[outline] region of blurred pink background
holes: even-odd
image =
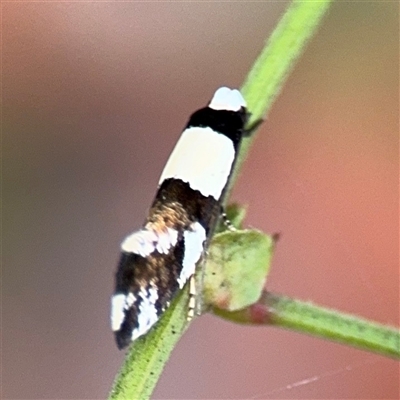
[[[2,4],[3,52],[3,300],[3,399],[105,399],[122,359],[109,328],[109,305],[120,240],[141,225],[155,190],[160,172],[190,113],[205,104],[219,85],[239,86],[287,4],[282,2],[247,3],[173,2],[145,3],[16,2]],[[339,3],[335,4],[291,76],[263,126],[234,193],[234,199],[249,205],[247,224],[269,232],[282,232],[267,287],[273,291],[399,326],[399,93],[398,6],[397,2]],[[336,344],[277,329],[238,326],[209,315],[197,318],[176,348],[153,397],[157,399],[310,399],[393,399],[399,397],[399,364],[392,360]]]

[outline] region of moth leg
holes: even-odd
[[[189,301],[188,306],[187,321],[191,321],[193,319],[195,311],[196,305],[196,292],[197,294],[196,288],[195,275],[193,274],[189,279]]]
[[[251,136],[259,127],[264,121],[264,118],[260,118],[253,122],[249,127],[244,130],[244,135],[247,136]]]
[[[223,221],[224,224],[229,231],[233,231],[232,232],[237,230],[227,216],[223,207],[222,205],[221,208],[221,217]]]

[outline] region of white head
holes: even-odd
[[[239,90],[235,89],[231,89],[227,87],[220,87],[215,93],[211,101],[210,102],[209,107],[215,110],[238,111],[243,107],[246,107],[246,103]]]

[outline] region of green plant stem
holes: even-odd
[[[146,399],[150,397],[158,380],[164,366],[169,357],[170,353],[184,332],[187,326],[186,318],[189,295],[188,287],[185,287],[164,314],[162,319],[158,322],[157,327],[135,341],[134,345],[130,347],[124,362],[114,382],[109,398],[111,400]]]
[[[294,0],[290,5],[267,41],[265,46],[253,65],[241,88],[241,92],[246,100],[251,116],[247,126],[251,126],[256,122],[266,117],[275,99],[279,94],[286,80],[306,46],[320,24],[321,20],[328,10],[332,0],[322,0],[314,1]],[[231,179],[230,188],[234,183],[236,176],[248,154],[251,145],[257,135],[251,135],[243,139],[236,164],[234,175]]]
[[[334,310],[318,306],[312,303],[294,299],[265,291],[257,303],[240,311],[232,312],[214,310],[217,315],[238,323],[271,325],[303,333],[343,344],[385,356],[400,359],[400,331],[393,327],[374,322],[355,316]]]

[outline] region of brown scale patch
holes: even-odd
[[[155,199],[150,210],[148,219],[146,221],[146,228],[148,223],[155,225],[157,230],[164,226],[167,226],[179,230],[188,229],[191,224],[197,221],[201,223],[207,231],[214,225],[220,214],[220,206],[218,200],[211,196],[205,197],[198,191],[191,189],[189,184],[177,179],[167,179],[160,186]]]
[[[178,231],[186,228],[190,225],[191,221],[187,212],[180,203],[176,202],[169,202],[165,204],[158,201],[154,201],[156,202],[150,210],[149,216],[145,225],[145,229],[150,229],[160,233],[166,231],[166,228],[170,228],[174,229]]]

